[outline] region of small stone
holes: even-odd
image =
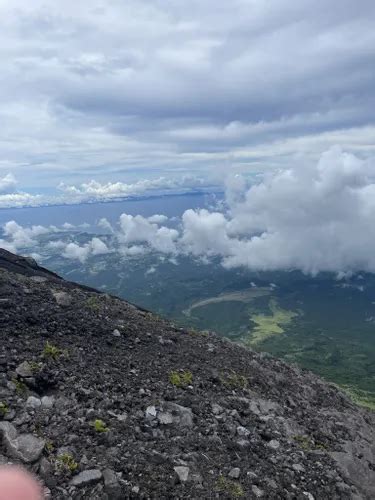
[[[240,477],[240,468],[236,468],[238,467],[231,469],[228,475],[230,478],[237,479]]]
[[[164,403],[164,411],[159,413],[158,416],[160,422],[160,415],[169,414],[166,416],[162,416],[162,420],[164,420],[164,423],[170,423],[170,414],[172,417],[172,424],[179,427],[193,427],[193,414],[191,409],[171,402],[167,402],[169,403]]]
[[[134,486],[133,488],[132,486],[132,491],[133,493],[138,494],[140,490],[139,486]]]
[[[119,330],[118,329],[114,329],[116,330],[113,330],[112,335],[115,337],[121,337],[121,334]]]
[[[168,412],[160,412],[158,416],[159,423],[164,425],[168,425],[173,423],[174,420],[172,414]]]
[[[105,469],[103,472],[103,477],[105,489],[105,491],[111,499],[116,500],[121,498],[121,487],[114,471],[110,469]]]
[[[65,292],[60,291],[58,292],[53,292],[53,296],[54,296],[56,302],[59,306],[66,307],[70,306],[72,302],[72,298],[69,294]]]
[[[252,491],[256,498],[260,498],[263,497],[264,493],[261,489],[254,485],[252,487]]]
[[[271,488],[273,489],[277,489],[277,484],[275,480],[268,478],[266,480],[267,485]]]
[[[279,448],[280,446],[280,444],[278,440],[273,440],[275,439],[271,440],[268,444],[268,447],[275,450]]]
[[[28,378],[33,377],[33,373],[32,369],[30,365],[27,361],[25,361],[19,365],[16,369],[16,372],[19,377],[24,378]]]
[[[155,406],[150,406],[146,408],[145,414],[146,418],[151,419],[152,419],[156,418],[157,414],[157,411]]]
[[[310,493],[305,491],[304,490],[303,495],[307,497],[308,500],[315,500],[315,497]]]
[[[214,415],[218,415],[222,414],[224,410],[223,409],[221,406],[215,403],[213,403],[212,406],[212,411]]]
[[[299,472],[304,472],[305,470],[305,468],[300,464],[293,464],[292,467],[294,471]]]
[[[3,435],[3,440],[9,455],[26,463],[33,463],[39,459],[45,447],[45,440],[38,438],[31,434],[22,434],[18,436],[16,428],[8,422],[0,422],[0,431]]]
[[[47,409],[52,409],[54,405],[55,401],[55,398],[52,396],[44,396],[43,398],[42,396],[41,402],[42,408]]]
[[[31,396],[27,399],[26,403],[26,407],[36,409],[41,407],[42,403],[40,399],[33,396]]]
[[[45,484],[49,487],[55,487],[56,483],[56,480],[54,476],[54,469],[51,463],[44,457],[42,457],[40,461],[39,472],[40,477],[42,478]]]
[[[236,430],[237,434],[242,437],[247,437],[250,433],[250,431],[246,428],[242,426],[238,426]]]
[[[174,472],[175,471],[178,477],[181,482],[186,482],[188,479],[190,471],[189,467],[183,466],[177,466],[175,467],[174,468]]]
[[[237,440],[236,442],[239,448],[246,448],[250,447],[251,444],[249,440],[243,439],[239,439],[241,440]]]
[[[80,473],[72,479],[70,483],[72,486],[81,487],[100,482],[103,476],[101,471],[98,469],[89,469],[91,470],[86,470]]]

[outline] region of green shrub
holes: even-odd
[[[328,448],[324,443],[316,442],[311,438],[305,435],[295,435],[297,436],[293,436],[293,438],[299,445],[303,450],[307,451],[316,450],[320,450],[324,451],[328,450]]]
[[[7,413],[9,410],[9,409],[6,403],[2,402],[0,402],[0,417],[4,417]]]
[[[25,395],[28,389],[25,383],[17,379],[16,379],[12,381],[15,385],[16,389],[16,393],[19,395]]]
[[[93,425],[96,432],[101,433],[108,432],[109,429],[103,421],[99,419],[96,419]]]
[[[45,445],[45,449],[48,454],[52,453],[54,451],[55,447],[52,441],[48,440],[47,440]]]
[[[243,389],[247,388],[248,384],[248,380],[245,376],[235,372],[236,371],[232,371],[228,374],[222,374],[220,378],[223,385],[226,387],[230,389]]]
[[[70,472],[74,472],[78,469],[78,464],[74,459],[72,455],[68,453],[65,453],[57,457],[56,461],[59,468],[62,469],[68,470]]]
[[[88,298],[86,302],[87,307],[94,311],[98,311],[100,305],[98,297],[94,296],[92,296]]]
[[[218,480],[216,485],[216,489],[227,497],[232,498],[239,498],[244,497],[244,492],[243,488],[240,483],[228,479],[221,475]]]
[[[193,378],[192,373],[189,371],[181,370],[179,371],[171,371],[169,375],[169,380],[172,385],[176,387],[184,387],[192,384]]]
[[[30,361],[32,362],[29,362],[29,365],[32,371],[32,372],[36,374],[36,373],[40,372],[42,365],[41,363],[38,363],[34,361]]]
[[[62,353],[62,350],[61,350],[56,346],[47,341],[44,347],[43,353],[43,357],[56,360],[58,358],[59,358]]]

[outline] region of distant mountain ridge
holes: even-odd
[[[45,486],[47,495],[54,499],[205,499],[221,498],[270,499],[370,499],[375,497],[375,414],[353,404],[345,394],[316,376],[264,354],[259,354],[209,333],[185,330],[125,301],[64,280],[28,259],[0,249],[0,463],[21,463],[37,474]]]

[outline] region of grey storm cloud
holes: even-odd
[[[0,119],[2,124],[0,178],[12,173],[26,185],[33,187],[96,181],[129,181],[137,175],[159,176],[172,171],[177,174],[200,173],[214,177],[229,167],[235,172],[259,171],[314,163],[323,151],[336,144],[364,158],[374,155],[375,56],[374,1],[269,0],[197,1],[69,0],[4,0],[0,5],[1,20],[2,91],[0,98]]]

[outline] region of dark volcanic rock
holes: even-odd
[[[342,392],[312,374],[268,356],[256,353],[214,335],[184,330],[124,301],[63,280],[32,262],[0,250],[0,463],[22,463],[38,474],[51,491],[52,499],[88,499],[249,498],[304,500],[375,498],[375,462],[374,413],[357,407]]]

